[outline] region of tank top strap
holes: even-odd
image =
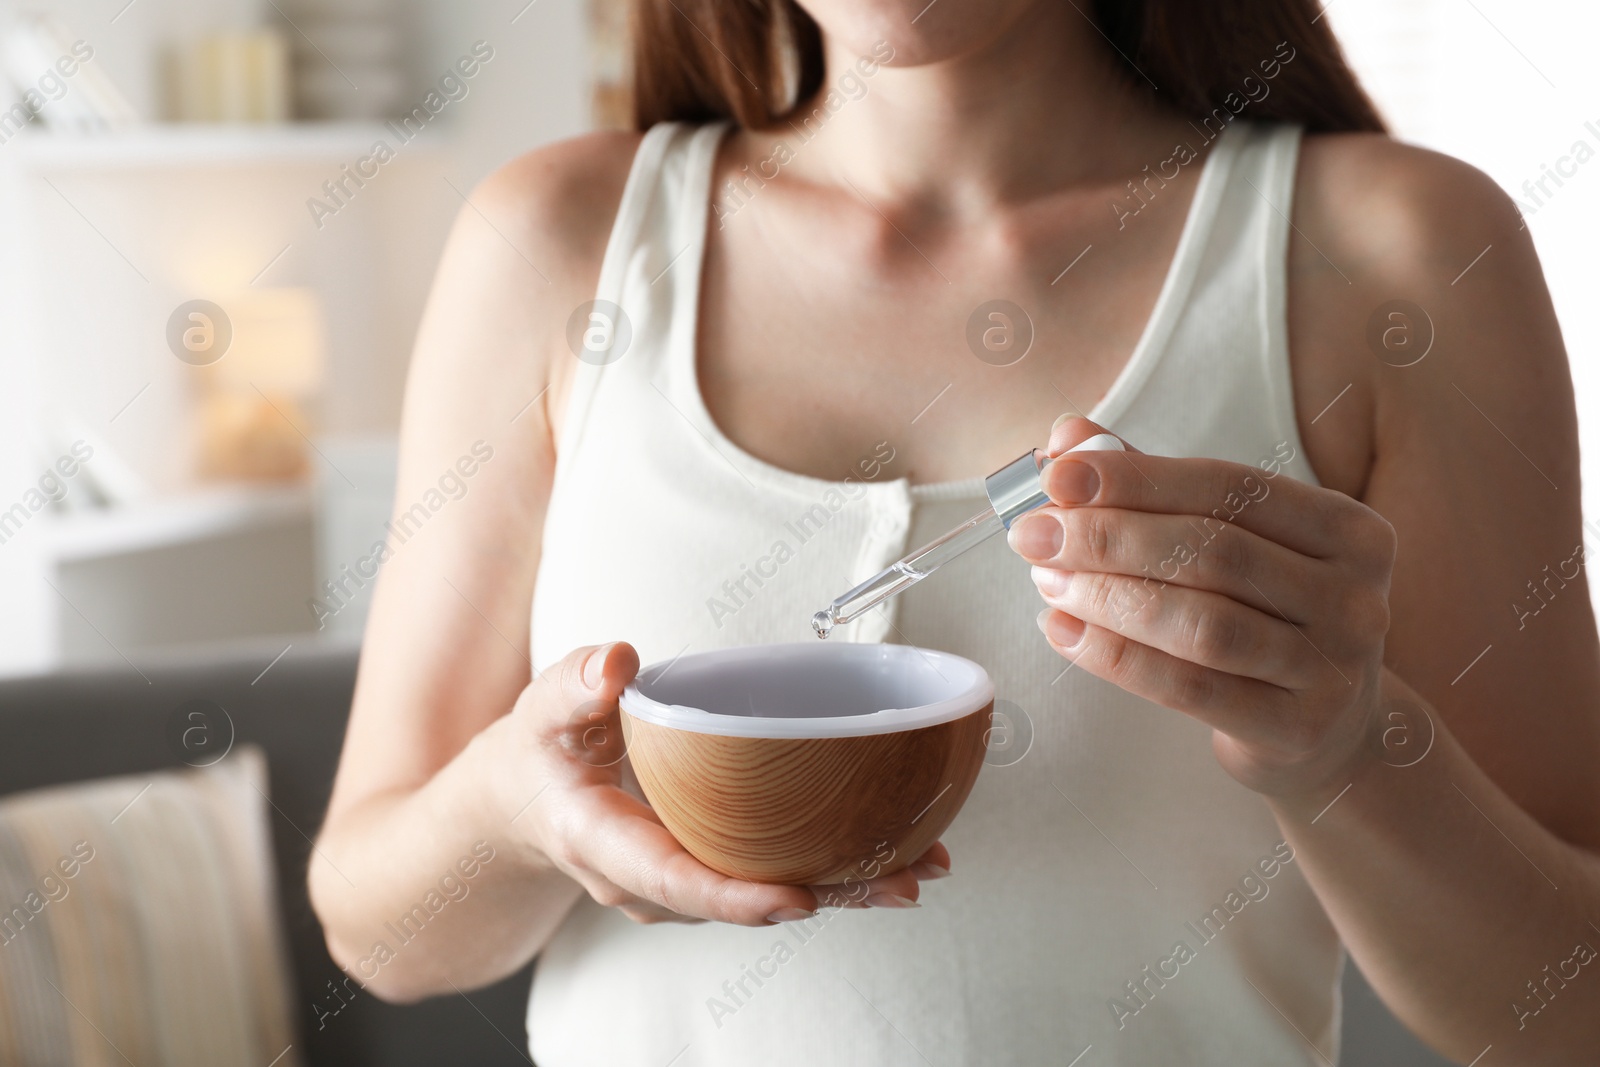
[[[1253,179],[1260,189],[1258,210],[1263,213],[1257,270],[1261,286],[1264,342],[1261,347],[1263,380],[1267,394],[1267,411],[1276,424],[1278,439],[1291,445],[1298,456],[1305,457],[1295,412],[1288,338],[1287,266],[1295,183],[1303,131],[1299,125],[1275,124],[1263,128],[1258,148],[1249,161]],[[1295,474],[1305,480],[1316,481],[1308,463],[1301,463]]]
[[[701,125],[667,121],[651,127],[639,142],[604,255],[596,296],[624,306],[631,285],[642,278],[651,287],[684,258],[696,258],[705,241],[705,226],[709,203],[711,167],[717,146],[727,128],[726,122]]]
[[[1198,240],[1181,243],[1172,274],[1189,279],[1169,306],[1160,303],[1150,329],[1154,343],[1145,366],[1129,369],[1143,373],[1117,396],[1112,425],[1146,450],[1173,455],[1203,454],[1250,464],[1273,458],[1298,479],[1315,484],[1315,475],[1305,457],[1295,415],[1287,325],[1287,253],[1295,233],[1291,220],[1302,128],[1292,124],[1237,120],[1227,126],[1214,150],[1216,183],[1199,191],[1190,222]]]
[[[695,323],[699,267],[704,249],[711,174],[716,148],[727,128],[727,123],[700,125],[666,121],[648,129],[636,150],[604,253],[593,301],[567,326],[569,344],[579,356],[557,452],[558,475],[581,443],[593,406],[609,379],[664,380],[671,369],[670,352],[685,342],[680,334]],[[600,348],[592,350],[584,344],[584,330],[599,330]]]

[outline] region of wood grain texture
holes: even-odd
[[[721,873],[757,882],[824,885],[890,873],[915,861],[950,825],[966,799],[983,764],[992,703],[960,719],[919,729],[860,737],[790,739],[729,737],[678,730],[637,719],[624,710],[622,723],[630,760],[648,801],[674,837],[697,859]]]

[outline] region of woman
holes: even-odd
[[[1388,140],[1311,0],[1037,2],[648,0],[640,7],[636,134],[596,134],[529,153],[488,179],[460,216],[420,330],[404,419],[398,514],[479,444],[468,494],[398,547],[378,584],[344,758],[310,882],[334,958],[377,995],[401,1001],[486,983],[540,955],[528,1019],[540,1064],[1307,1064],[1333,1060],[1344,947],[1409,1027],[1461,1063],[1571,1064],[1600,1057],[1600,927],[1600,676],[1583,566],[1574,412],[1561,341],[1531,244],[1506,196],[1469,166]],[[944,843],[835,913],[814,888],[753,885],[713,874],[680,849],[638,798],[616,753],[615,699],[640,664],[714,647],[806,638],[810,613],[857,579],[978,509],[980,477],[1046,438],[1057,454],[1103,425],[1141,451],[1083,453],[1048,470],[1052,506],[834,638],[901,641],[963,653],[988,666],[1021,744],[987,770]]]

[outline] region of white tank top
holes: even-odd
[[[921,909],[828,911],[808,922],[753,929],[719,924],[642,926],[583,897],[539,956],[528,1015],[531,1049],[540,1067],[918,1067],[956,1065],[1291,1065],[1335,1061],[1341,945],[1264,802],[1218,768],[1208,728],[1068,666],[1037,634],[1039,602],[1026,565],[997,537],[831,639],[912,643],[966,655],[989,669],[1015,739],[984,771],[945,839],[955,875],[923,886]],[[561,438],[532,615],[532,659],[542,669],[578,645],[627,639],[646,663],[730,645],[813,640],[808,618],[842,590],[985,507],[980,478],[921,485],[878,479],[871,454],[832,482],[783,470],[740,449],[711,419],[698,386],[694,343],[715,149],[726,127],[665,124],[648,131],[637,152],[604,258],[597,296],[624,308],[633,336],[614,363],[579,366]],[[1313,482],[1293,416],[1286,337],[1285,258],[1299,129],[1235,122],[1211,148],[1157,305],[1125,369],[1089,414],[1148,452],[1280,465],[1289,476]]]

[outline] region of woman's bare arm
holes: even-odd
[[[1266,796],[1307,878],[1345,942],[1386,1003],[1425,1040],[1461,1062],[1565,1065],[1595,1061],[1600,1042],[1600,653],[1582,569],[1589,555],[1580,521],[1575,415],[1560,337],[1531,243],[1503,194],[1464,165],[1373,137],[1308,143],[1291,250],[1291,329],[1301,427],[1323,489],[1218,460],[1084,453],[1046,468],[1045,486],[1057,504],[1013,525],[1010,535],[1052,609],[1041,620],[1050,644],[1085,670],[1211,725],[1218,761],[1240,782]],[[1060,450],[1097,429],[1078,420],[1056,428],[1051,447]],[[1421,306],[1407,323],[1388,319],[1383,305],[1400,298]],[[1415,344],[1384,348],[1382,329],[1410,328]],[[1373,313],[1384,314],[1375,347],[1366,342]]]
[[[648,806],[622,788],[616,698],[639,666],[635,651],[624,643],[574,651],[530,681],[530,610],[566,384],[575,359],[565,346],[565,326],[574,309],[593,297],[599,262],[638,138],[609,133],[533,153],[489,179],[460,214],[419,333],[404,417],[393,556],[384,564],[375,595],[348,733],[329,813],[309,871],[312,898],[335,960],[375,995],[400,1001],[485,984],[514,970],[538,951],[582,893],[638,922],[714,920],[756,926],[810,916],[823,898],[840,906],[901,906],[919,896],[918,881],[948,872],[949,853],[938,843],[908,869],[840,889],[766,885],[727,878],[696,861],[671,837]]]
[[[529,618],[544,515],[555,464],[550,402],[564,365],[558,350],[570,310],[592,295],[601,253],[631,156],[633,137],[612,136],[569,142],[530,154],[487,179],[458,214],[420,327],[407,388],[393,532],[373,597],[350,724],[330,809],[311,867],[310,888],[336,961],[380,994],[400,997],[484,982],[514,970],[536,950],[580,893],[578,884],[518,846],[506,805],[528,800],[490,788],[502,781],[493,734],[531,680]],[[422,935],[403,947],[384,926],[407,914],[459,866],[482,840],[496,853],[470,881],[468,898],[441,908]],[[369,961],[380,941],[395,949],[395,958],[376,969]]]
[[[1355,958],[1389,1005],[1433,1045],[1467,1062],[1494,1045],[1482,1063],[1585,1063],[1600,1056],[1600,963],[1584,966],[1574,982],[1541,984],[1584,944],[1600,945],[1600,657],[1584,562],[1600,547],[1582,525],[1576,412],[1562,339],[1530,235],[1512,204],[1491,180],[1455,160],[1370,137],[1310,139],[1295,218],[1308,239],[1291,253],[1303,299],[1293,305],[1299,368],[1320,364],[1320,395],[1299,388],[1302,433],[1319,474],[1365,501],[1394,525],[1398,542],[1385,660],[1440,728],[1433,752],[1412,768],[1374,764],[1326,816],[1309,825],[1318,810],[1284,810],[1284,827]],[[1385,320],[1411,332],[1411,349],[1371,349],[1366,329],[1380,307],[1401,298],[1425,310],[1425,319]],[[1363,484],[1351,484],[1340,459],[1358,441],[1372,442]],[[1325,417],[1309,422],[1347,381],[1356,385]],[[1351,285],[1332,274],[1310,241],[1346,272]],[[1418,363],[1398,367],[1420,353],[1431,329],[1433,346]]]

